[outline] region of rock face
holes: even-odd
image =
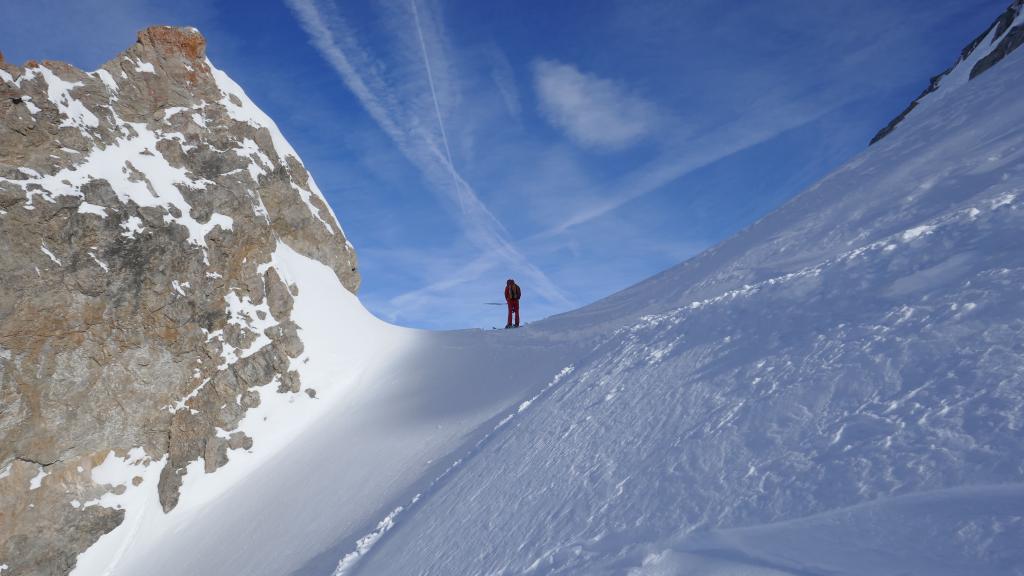
[[[241,89],[205,58],[205,39],[194,29],[156,27],[140,32],[137,43],[93,73],[59,62],[28,62],[22,68],[0,60],[0,377],[0,563],[8,574],[67,574],[78,554],[122,521],[124,512],[110,503],[129,486],[109,483],[109,467],[161,466],[158,495],[165,511],[174,508],[187,465],[200,462],[208,474],[227,462],[233,450],[249,450],[253,441],[236,427],[247,410],[261,402],[256,387],[276,384],[277,394],[302,394],[298,374],[289,368],[304,347],[291,316],[292,291],[267,264],[279,241],[331,267],[345,287],[354,292],[360,286],[355,254],[311,177],[271,120],[250,102]]]
[[[1004,13],[999,16],[988,29],[964,48],[956,62],[942,73],[931,78],[929,85],[910,105],[872,138],[870,144],[874,144],[887,136],[913,111],[927,99],[932,99],[940,92],[947,89],[952,89],[984,73],[1024,43],[1024,0],[1014,0]]]

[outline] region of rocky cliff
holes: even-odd
[[[933,101],[943,97],[942,93],[954,90],[958,87],[984,73],[1024,43],[1024,0],[1014,0],[1008,8],[991,24],[989,28],[965,47],[954,64],[938,75],[931,78],[928,86],[914,101],[886,126],[873,137],[869,144],[874,144],[886,137],[911,113],[926,101]]]
[[[4,574],[67,574],[79,553],[124,520],[115,497],[131,487],[108,470],[160,465],[157,490],[163,510],[174,509],[186,471],[211,473],[254,443],[237,425],[247,410],[261,403],[261,393],[316,395],[291,368],[304,349],[301,335],[290,318],[294,287],[286,285],[269,262],[278,242],[329,266],[351,292],[360,285],[355,253],[309,174],[274,124],[227,75],[214,67],[205,55],[205,39],[194,29],[156,27],[140,32],[137,43],[93,73],[59,62],[28,62],[19,67],[0,60],[0,384],[0,571]]]

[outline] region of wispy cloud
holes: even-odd
[[[603,187],[596,194],[599,200],[589,203],[570,213],[554,226],[531,237],[528,241],[558,236],[571,228],[585,224],[603,216],[643,196],[662,189],[696,170],[720,161],[813,121],[860,98],[862,94],[855,92],[841,93],[834,89],[809,97],[792,97],[784,89],[767,92],[744,114],[703,134],[691,138],[685,135],[673,143],[669,143],[658,156]]]
[[[652,132],[658,121],[658,113],[655,106],[631,92],[621,83],[582,72],[572,65],[550,60],[537,60],[533,67],[535,87],[541,111],[551,124],[565,131],[568,136],[582,146],[602,150],[618,150],[629,146],[641,140]]]
[[[415,310],[436,309],[437,305],[450,299],[451,290],[463,284],[477,279],[494,268],[496,264],[494,260],[486,255],[481,255],[465,264],[448,270],[440,279],[421,288],[401,294],[389,300],[388,304],[389,308],[399,314],[404,310]],[[492,289],[493,293],[497,294],[500,290]]]
[[[394,147],[384,146],[400,193],[388,197],[408,199],[421,183],[407,169],[413,165],[460,225],[457,239],[442,225],[409,231],[410,214],[397,214],[397,230],[367,243],[367,260],[384,269],[386,290],[373,293],[373,309],[397,319],[446,326],[476,323],[466,304],[484,300],[510,269],[531,291],[530,312],[567,299],[584,302],[640,278],[718,238],[696,221],[712,196],[729,212],[721,218],[732,230],[760,214],[750,196],[759,193],[756,174],[775,174],[804,157],[823,171],[855,149],[861,135],[817,133],[838,119],[862,127],[864,112],[910,72],[937,68],[922,59],[934,29],[964,3],[942,0],[925,10],[878,0],[865,0],[867,7],[831,6],[808,8],[797,0],[749,4],[723,11],[714,3],[622,2],[581,26],[570,8],[545,10],[544,16],[574,41],[547,42],[535,28],[489,22],[494,10],[481,8],[445,15],[438,0],[378,0],[355,7],[335,0],[286,0],[308,37]],[[801,181],[776,193],[782,198],[806,183]],[[835,151],[826,153],[817,142],[835,143]],[[775,139],[795,148],[783,151],[771,143]],[[409,254],[390,253],[395,246],[408,246]],[[600,43],[615,43],[617,51],[600,50]],[[433,206],[416,197],[417,211]],[[721,169],[700,170],[726,160]],[[539,266],[559,283],[556,288]],[[351,151],[364,154],[356,141]]]
[[[451,67],[446,60],[443,35],[440,25],[427,6],[420,6],[413,0],[406,5],[394,4],[389,7],[388,22],[393,31],[399,66],[385,66],[361,45],[355,32],[347,24],[333,4],[314,0],[288,0],[288,4],[316,48],[337,73],[362,106],[399,149],[421,172],[458,218],[467,239],[490,258],[522,272],[543,296],[551,301],[567,305],[568,300],[541,270],[529,262],[510,240],[507,230],[486,206],[457,169],[447,141],[444,95],[458,92],[449,83]],[[435,288],[429,286],[417,292],[445,288],[446,282]],[[386,70],[400,70],[389,75]]]
[[[490,76],[496,87],[509,114],[514,118],[519,118],[521,111],[520,97],[512,67],[506,55],[500,49],[492,48],[487,52],[491,67]]]

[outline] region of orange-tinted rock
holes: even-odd
[[[202,60],[205,56],[206,40],[200,32],[193,28],[186,28],[166,26],[152,26],[138,33],[138,42],[146,46],[150,46],[163,55],[181,55],[191,60]]]

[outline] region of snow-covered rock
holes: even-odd
[[[929,85],[910,105],[872,138],[871,144],[878,142],[890,133],[909,115],[920,105],[937,101],[952,93],[971,80],[987,71],[1024,43],[1024,0],[1014,0],[1007,9],[989,28],[964,48],[956,62],[945,71],[931,78]]]
[[[308,172],[273,122],[252,103],[237,84],[205,58],[205,39],[194,29],[155,27],[140,32],[138,43],[94,73],[59,62],[0,63],[0,470],[0,561],[11,574],[67,574],[79,553],[119,524],[136,493],[158,495],[162,511],[174,509],[184,478],[213,471],[262,441],[249,414],[287,399],[299,414],[313,403],[314,387],[305,380],[299,362],[305,347],[292,316],[294,290],[274,263],[274,255],[286,250],[323,264],[342,291],[356,291],[359,281],[354,251]]]

